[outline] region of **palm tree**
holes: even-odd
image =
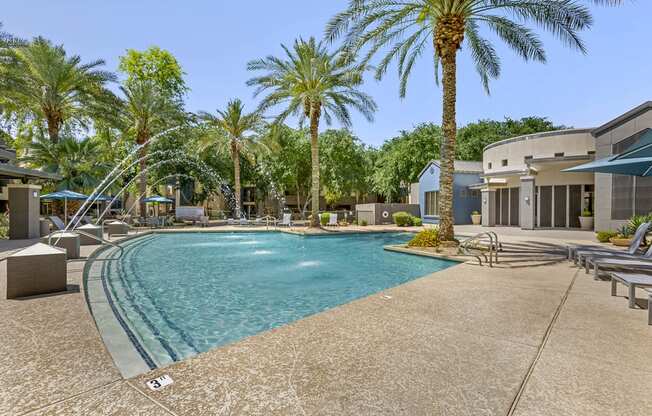
[[[487,28],[525,60],[546,61],[546,55],[539,37],[525,24],[529,22],[549,31],[566,45],[585,53],[586,49],[577,33],[592,26],[592,17],[588,8],[570,0],[404,0],[399,2],[391,0],[351,0],[348,9],[334,16],[327,25],[325,36],[330,42],[344,34],[344,48],[352,52],[365,51],[360,65],[367,65],[376,53],[383,50],[384,55],[376,68],[376,78],[381,79],[391,63],[397,61],[400,82],[399,91],[401,97],[405,96],[408,79],[417,59],[432,46],[436,79],[439,83],[439,65],[442,69],[443,99],[443,116],[442,125],[444,137],[441,144],[440,205],[440,238],[444,241],[453,241],[453,165],[456,142],[456,77],[457,53],[465,42],[486,90],[490,79],[499,77],[501,68],[499,58],[493,44],[480,33],[481,26]],[[619,4],[624,0],[589,0],[595,4],[612,5]]]
[[[60,174],[64,179],[57,182],[57,189],[69,189],[81,192],[88,192],[98,185],[101,179],[106,173],[109,165],[102,161],[101,149],[98,142],[91,138],[79,140],[69,137],[61,138],[58,143],[53,143],[49,138],[39,137],[28,145],[26,155],[20,160],[32,167],[39,168],[47,172]]]
[[[351,125],[350,108],[357,110],[369,121],[373,121],[373,114],[377,107],[372,98],[358,89],[363,82],[362,74],[364,67],[354,65],[352,60],[345,60],[341,50],[330,53],[321,42],[317,43],[313,37],[306,41],[299,39],[295,41],[292,49],[281,45],[286,55],[282,58],[271,56],[249,62],[248,69],[254,71],[267,71],[264,75],[249,79],[248,85],[257,87],[255,95],[267,92],[259,107],[260,111],[281,105],[285,108],[276,116],[278,124],[290,116],[298,116],[301,122],[308,118],[310,125],[312,172],[312,208],[311,227],[319,227],[318,213],[319,209],[320,177],[318,135],[320,122],[322,118],[330,125],[335,117],[345,128]]]
[[[140,164],[139,195],[145,195],[147,184],[147,165],[148,141],[156,134],[164,130],[171,125],[173,120],[179,119],[183,114],[180,104],[165,94],[152,81],[138,81],[126,83],[121,89],[125,97],[122,119],[128,135],[135,139],[136,144],[142,146],[139,152]],[[145,203],[141,202],[140,207],[140,214],[146,216]]]
[[[199,116],[210,128],[209,134],[204,139],[203,148],[216,147],[219,154],[229,152],[233,162],[235,197],[235,215],[241,216],[240,155],[250,156],[261,148],[262,144],[258,139],[257,131],[261,124],[262,119],[259,112],[245,113],[243,102],[239,99],[235,99],[228,102],[226,110],[218,110],[216,115],[200,111]]]
[[[116,104],[117,99],[104,85],[117,79],[113,73],[98,69],[106,63],[101,59],[83,65],[79,56],[68,56],[62,46],[56,46],[44,38],[38,37],[31,42],[1,49],[0,64],[5,68],[0,70],[3,75],[2,95],[17,108],[24,109],[25,114],[46,124],[50,140],[55,144],[59,139],[60,130],[66,121],[73,121],[85,128],[92,118],[101,116]]]

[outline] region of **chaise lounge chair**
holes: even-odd
[[[592,267],[596,259],[600,259],[604,260],[608,259],[633,260],[637,261],[639,260],[648,261],[652,261],[652,246],[651,244],[646,252],[642,254],[628,254],[625,252],[619,252],[611,254],[606,254],[602,252],[595,252],[583,255],[585,265],[586,273],[589,273],[590,268]]]
[[[631,259],[609,258],[610,257],[602,258],[599,257],[592,260],[594,268],[594,279],[599,281],[600,270],[607,269],[624,269],[628,271],[634,270],[635,271],[652,271],[652,260],[637,260]]]
[[[611,284],[612,282],[611,293],[612,296],[617,296],[617,284],[620,283],[628,287],[629,308],[635,308],[636,304],[636,300],[635,296],[637,287],[649,289],[652,288],[652,275],[645,274],[625,273],[611,273]],[[650,320],[648,324],[652,324]]]
[[[338,217],[337,213],[331,213],[329,219],[329,223],[326,225],[331,226],[338,226]]]
[[[588,256],[593,255],[593,256],[603,254],[607,256],[614,254],[621,254],[634,255],[644,241],[646,234],[651,224],[649,223],[645,223],[640,225],[636,231],[632,240],[627,250],[618,250],[594,246],[568,246],[569,254],[569,258],[573,258],[576,264],[583,265],[583,259]]]
[[[57,216],[49,216],[48,218],[50,221],[54,226],[58,230],[62,231],[65,230],[66,226],[62,220]]]
[[[284,226],[291,227],[292,225],[291,217],[291,213],[284,213],[282,218],[281,222],[276,225],[280,226]]]

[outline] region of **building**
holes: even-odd
[[[482,181],[481,176],[483,172],[482,162],[462,161],[455,161],[454,165],[453,196],[454,218],[455,224],[471,224],[471,212],[481,210],[481,199],[479,190],[472,186]],[[418,201],[414,201],[414,196],[410,198],[412,203],[419,203],[421,216],[425,223],[439,223],[439,209],[438,204],[440,188],[439,184],[440,170],[439,161],[433,161],[427,164],[418,176]],[[411,194],[415,194],[413,185]]]
[[[626,223],[632,215],[652,213],[652,179],[621,175],[563,172],[564,169],[586,163],[596,158],[603,158],[620,153],[647,140],[652,140],[652,102],[647,102],[597,128],[555,131],[516,137],[494,143],[486,147],[483,154],[483,180],[481,184],[471,187],[482,191],[482,224],[486,226],[517,226],[524,229],[547,228],[580,228],[579,217],[584,209],[593,212],[596,230],[614,230]]]

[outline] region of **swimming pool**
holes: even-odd
[[[161,366],[258,333],[383,290],[456,264],[455,262],[384,251],[382,246],[406,242],[411,235],[403,233],[353,234],[322,237],[260,232],[256,233],[167,233],[153,234],[124,243],[122,255],[114,261],[103,262],[101,275],[105,294],[111,302],[113,311],[141,355],[153,366]]]

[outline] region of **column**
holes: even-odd
[[[521,182],[519,200],[520,222],[521,228],[527,230],[531,230],[536,227],[535,216],[535,191],[536,189],[534,176],[524,176],[520,178]]]
[[[40,237],[40,225],[39,221],[40,215],[40,186],[29,184],[8,184],[9,223],[9,235],[10,239],[30,239]]]
[[[495,210],[496,205],[495,201],[496,195],[495,189],[486,188],[481,190],[482,206],[482,226],[489,227],[495,226],[495,219],[496,215]]]

